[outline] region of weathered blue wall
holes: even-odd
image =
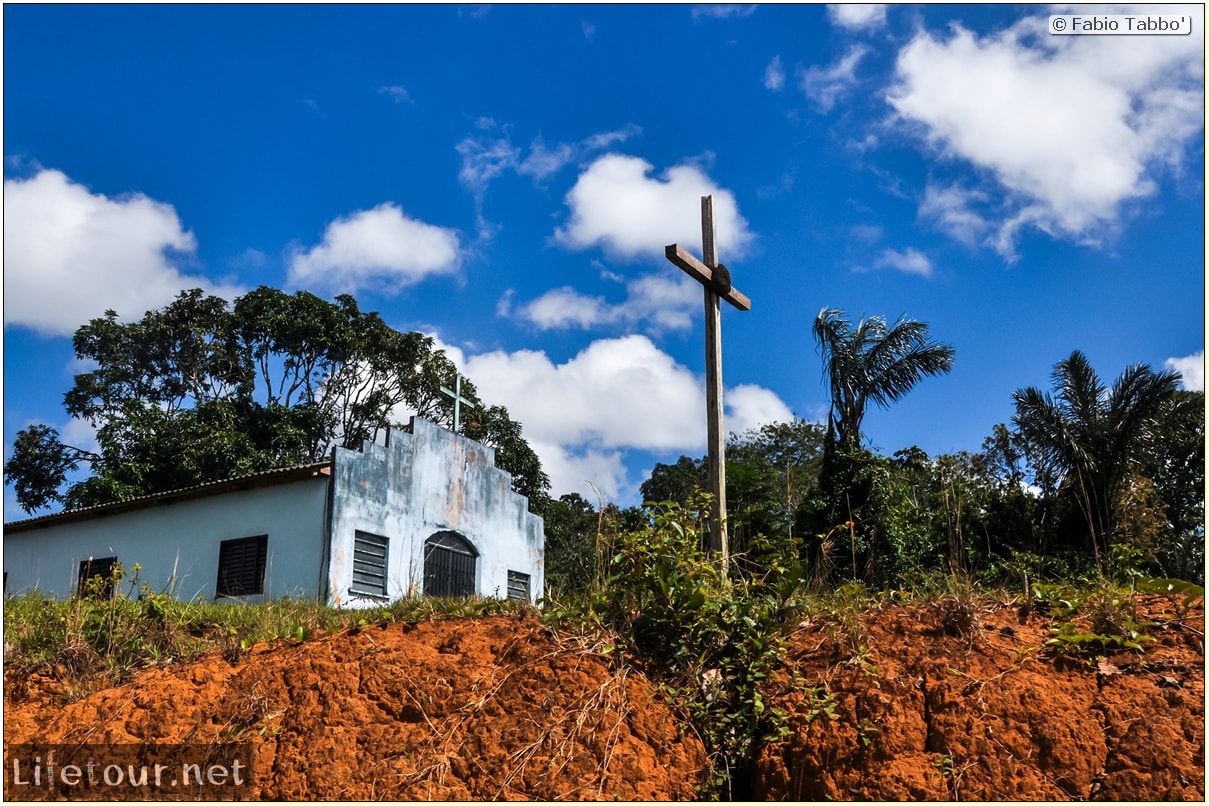
[[[337,448],[333,456],[331,555],[328,568],[332,603],[341,606],[368,606],[381,600],[351,593],[355,534],[358,530],[389,539],[386,599],[423,593],[424,544],[435,532],[454,531],[471,543],[479,555],[476,567],[476,594],[502,598],[508,594],[508,570],[530,575],[530,601],[541,597],[544,584],[544,533],[542,519],[528,511],[528,499],[511,491],[511,476],[494,465],[494,450],[417,417],[412,420],[412,433],[392,432],[390,448],[367,443],[361,452]]]

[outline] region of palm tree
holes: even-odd
[[[823,358],[825,374],[829,383],[831,398],[828,426],[828,447],[852,449],[860,446],[860,428],[867,404],[871,401],[884,408],[905,396],[923,376],[947,373],[952,368],[954,348],[928,340],[928,325],[901,317],[891,328],[881,316],[863,319],[853,329],[841,310],[824,308],[818,315],[813,330]]]
[[[1155,372],[1151,367],[1139,364],[1127,367],[1110,388],[1105,387],[1084,355],[1076,350],[1067,358],[1057,363],[1052,374],[1055,397],[1031,387],[1014,392],[1016,411],[1013,421],[1042,469],[1056,472],[1066,487],[1072,491],[1087,522],[1097,569],[1101,570],[1101,550],[1115,526],[1113,504],[1118,487],[1127,476],[1130,463],[1153,429],[1162,404],[1177,391],[1180,375],[1173,371]]]

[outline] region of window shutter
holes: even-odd
[[[218,577],[216,585],[216,597],[235,597],[262,594],[267,553],[267,535],[222,541],[220,547]]]
[[[508,570],[508,587],[507,598],[523,601],[527,603],[531,601],[530,588],[530,575],[512,570]]]
[[[88,595],[88,582],[97,577],[108,580],[97,595],[98,598],[111,598],[114,594],[114,586],[111,578],[117,564],[117,557],[109,557],[105,558],[90,558],[79,563],[78,578],[78,595],[82,598]]]
[[[354,545],[353,568],[353,580],[350,590],[354,593],[382,597],[387,597],[387,565],[389,542],[388,538],[356,530]]]

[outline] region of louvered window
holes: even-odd
[[[531,602],[530,593],[530,575],[511,570],[508,570],[508,589],[507,598],[527,602]]]
[[[234,597],[263,594],[267,549],[267,535],[251,537],[222,541],[220,545],[218,574],[216,586],[216,597]]]
[[[90,558],[81,562],[79,566],[78,581],[78,595],[82,597],[93,595],[97,598],[111,598],[114,594],[114,587],[112,576],[117,563],[117,557]],[[97,578],[103,579],[104,583],[96,583],[89,585],[89,581]]]
[[[437,532],[426,541],[424,565],[424,594],[430,596],[471,596],[475,594],[477,552],[465,538],[453,532]]]
[[[384,537],[356,530],[355,537],[353,563],[353,578],[351,593],[381,597],[387,597],[387,580],[389,539]]]

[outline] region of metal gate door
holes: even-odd
[[[438,532],[426,541],[424,567],[424,594],[428,596],[471,596],[475,594],[476,569],[477,553],[468,541],[454,532]]]

